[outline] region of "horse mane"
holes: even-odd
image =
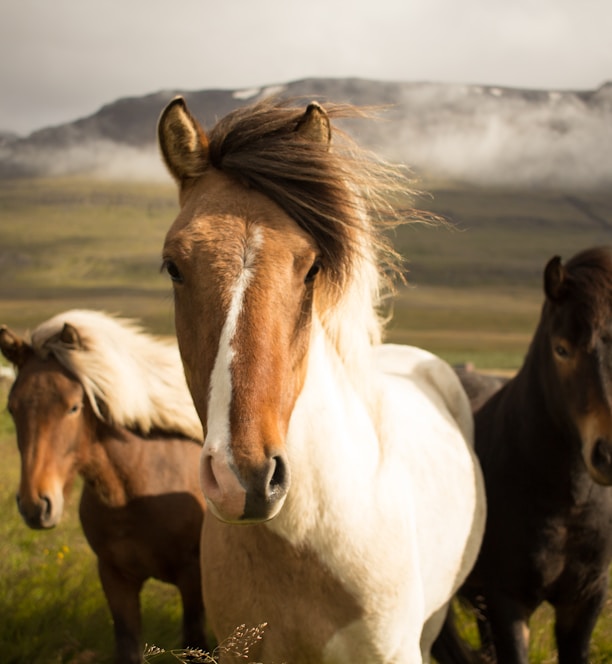
[[[388,229],[418,217],[412,209],[398,213],[392,206],[411,194],[405,174],[400,167],[388,164],[355,144],[347,134],[334,127],[331,145],[306,139],[296,130],[304,113],[304,107],[295,107],[296,100],[282,100],[267,98],[253,105],[235,110],[224,117],[208,132],[210,164],[252,187],[274,201],[316,241],[320,251],[322,266],[315,292],[315,310],[327,334],[347,367],[354,367],[370,356],[369,347],[381,342],[384,323],[381,308],[385,297],[393,293],[395,277],[402,276],[401,259],[391,246]],[[325,111],[330,119],[369,117],[366,111],[352,106],[325,104]]]
[[[154,430],[181,435],[199,441],[203,440],[202,428],[186,384],[178,349],[174,343],[148,334],[132,320],[118,318],[102,312],[87,310],[72,310],[57,315],[39,325],[30,335],[32,349],[43,358],[50,354],[81,383],[95,414],[103,421],[147,434]],[[78,344],[68,344],[60,337],[66,322],[74,327],[80,338]]]

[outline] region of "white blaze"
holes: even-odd
[[[220,453],[230,443],[230,429],[229,420],[232,390],[231,365],[235,354],[235,350],[232,345],[236,331],[239,318],[242,311],[246,291],[254,275],[254,265],[257,254],[263,243],[263,235],[261,229],[256,228],[247,236],[243,268],[232,288],[232,293],[230,305],[226,319],[221,332],[218,350],[211,375],[208,410],[207,414],[208,430],[205,446],[210,454]]]

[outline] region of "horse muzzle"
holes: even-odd
[[[290,483],[289,465],[284,454],[271,455],[258,465],[240,473],[236,465],[223,456],[204,452],[201,461],[201,486],[211,512],[222,521],[229,523],[238,523],[243,524],[264,522],[273,518],[278,514],[286,498]]]
[[[61,517],[63,505],[63,501],[61,496],[59,502],[60,504],[49,495],[41,495],[37,500],[23,500],[18,494],[16,498],[18,509],[23,519],[27,526],[33,529],[49,529],[55,527],[59,522]]]

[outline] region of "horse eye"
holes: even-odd
[[[68,414],[74,414],[78,412],[80,410],[81,404],[75,404],[68,410]]]
[[[178,283],[182,283],[183,279],[182,275],[176,264],[170,260],[164,260],[162,267],[162,269],[165,269],[168,274],[173,282]]]
[[[559,344],[555,346],[555,353],[561,358],[565,358],[569,357],[569,353],[568,349],[564,346]]]
[[[309,270],[303,282],[306,284],[312,283],[319,272],[321,268],[321,264],[320,259],[317,258]]]

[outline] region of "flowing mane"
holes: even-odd
[[[331,145],[305,139],[296,129],[303,114],[303,108],[293,108],[290,101],[267,99],[247,108],[238,109],[221,119],[208,134],[210,165],[246,183],[273,200],[315,239],[320,249],[324,275],[316,294],[315,306],[322,324],[341,357],[349,367],[356,367],[356,358],[368,357],[367,347],[381,342],[383,323],[380,307],[384,296],[393,292],[393,278],[401,273],[399,256],[392,248],[387,230],[401,223],[416,219],[416,213],[409,209],[401,218],[391,204],[410,195],[405,176],[400,168],[381,161],[369,152],[360,148],[344,133],[334,127]],[[365,117],[364,111],[349,105],[326,105],[325,110],[330,119]]]
[[[57,315],[38,326],[30,335],[32,348],[42,357],[52,354],[82,385],[94,411],[101,420],[146,434],[153,430],[177,433],[201,441],[202,429],[186,384],[178,349],[174,343],[148,334],[132,320],[117,318],[101,312],[86,310],[72,310]],[[74,327],[81,338],[78,346],[68,345],[61,340],[61,333],[66,323]]]

